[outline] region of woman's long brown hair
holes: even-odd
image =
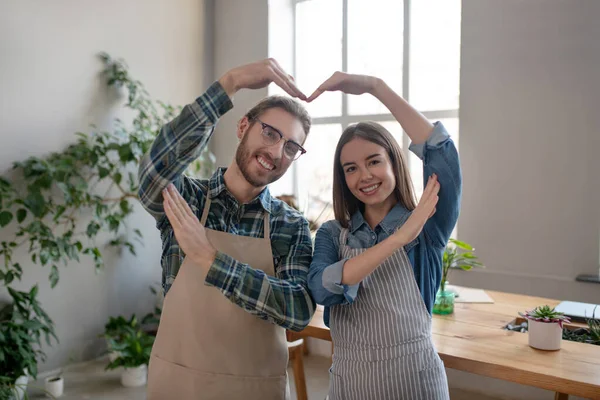
[[[348,228],[350,218],[358,211],[364,212],[364,204],[353,195],[348,187],[340,158],[342,149],[346,144],[355,138],[361,138],[379,145],[385,149],[391,161],[396,183],[394,193],[397,201],[410,211],[414,210],[416,206],[416,201],[412,182],[402,150],[392,135],[380,124],[370,121],[365,121],[347,127],[342,134],[336,148],[334,159],[333,192],[333,205],[335,218],[343,227]]]

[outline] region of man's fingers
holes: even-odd
[[[175,211],[173,203],[167,190],[163,192],[164,203],[163,201],[163,206],[168,219],[174,229],[179,229],[181,226],[181,220],[177,212]]]
[[[293,97],[300,97],[298,93],[291,87],[287,80],[285,80],[273,69],[272,68],[271,75],[271,79],[274,83],[280,87],[288,94]]]
[[[170,184],[168,188],[170,191],[171,198],[174,200],[182,216],[192,217],[193,218],[197,218],[193,212],[190,207],[185,200],[178,191],[173,184]]]
[[[302,100],[306,100],[307,98],[305,94],[297,87],[293,78],[291,75],[287,74],[284,70],[279,64],[276,60],[272,59],[271,64],[273,70],[275,74],[281,78],[292,91],[294,93],[293,96],[301,99]]]

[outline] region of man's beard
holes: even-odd
[[[267,174],[266,178],[254,177],[251,174],[249,170],[250,164],[257,155],[255,154],[251,154],[247,148],[247,135],[244,135],[241,142],[237,147],[235,159],[239,169],[246,180],[249,184],[257,188],[265,186],[279,179],[285,172],[277,169],[276,166],[276,173],[271,172]]]

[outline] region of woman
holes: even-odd
[[[387,130],[375,122],[363,122],[350,126],[343,132],[335,152],[333,201],[335,220],[326,222],[317,232],[314,256],[309,272],[309,287],[317,303],[325,305],[325,322],[330,327],[334,345],[333,365],[330,370],[329,399],[421,399],[426,400],[449,399],[447,380],[444,368],[432,342],[431,325],[431,312],[441,279],[443,251],[458,218],[462,183],[458,154],[452,141],[441,123],[432,124],[378,78],[337,72],[308,99],[313,100],[325,91],[342,91],[349,94],[369,93],[382,102],[394,116],[412,141],[410,150],[422,159],[426,184],[421,200],[416,204],[406,161],[398,144]]]

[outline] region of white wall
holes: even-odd
[[[264,59],[268,57],[268,0],[247,1],[243,0],[219,0],[215,2],[214,25],[214,79],[217,79],[230,69],[245,64]],[[233,100],[234,109],[229,111],[218,123],[214,136],[211,142],[211,148],[215,155],[219,166],[228,166],[233,159],[238,141],[236,134],[237,122],[248,110],[267,95],[267,88],[257,90],[242,90],[235,95]]]
[[[451,283],[555,298],[600,303],[600,285],[573,281],[579,273],[597,273],[600,219],[598,208],[600,201],[600,158],[596,153],[600,145],[600,132],[596,120],[600,102],[600,46],[599,1],[527,0],[462,0],[462,35],[460,113],[460,149],[464,178],[464,195],[458,232],[461,239],[473,244],[487,266],[486,271],[452,272]],[[449,385],[517,399],[547,399],[553,396],[549,392],[448,369]]]
[[[111,0],[99,2],[58,0],[49,2],[25,0],[6,0],[0,7],[0,124],[2,144],[0,148],[0,173],[5,174],[13,162],[33,155],[43,156],[53,151],[59,151],[74,140],[74,131],[88,131],[88,125],[94,123],[101,128],[110,128],[113,119],[121,113],[120,108],[124,99],[107,92],[100,74],[101,64],[95,55],[101,51],[126,59],[133,75],[144,83],[153,97],[174,104],[183,104],[193,101],[206,87],[213,75],[212,60],[212,21],[211,0],[135,0],[126,2]],[[160,281],[160,239],[152,218],[139,207],[129,223],[145,233],[145,248],[138,248],[138,257],[112,252],[106,258],[106,269],[96,276],[92,263],[86,259],[61,268],[61,281],[55,289],[50,290],[47,277],[50,269],[32,265],[24,252],[17,256],[26,271],[19,288],[28,288],[36,282],[40,283],[40,300],[55,322],[60,344],[47,350],[49,358],[42,370],[96,356],[104,344],[97,336],[110,315],[148,312],[152,308],[154,300],[148,288],[151,283]],[[8,240],[12,231],[8,227],[0,232],[0,240]],[[7,298],[2,290],[0,297]]]
[[[600,302],[600,285],[573,281],[579,273],[598,273],[598,252],[600,221],[600,159],[597,155],[600,139],[597,117],[600,101],[600,46],[599,1],[538,0],[522,1],[464,0],[463,4],[460,115],[460,147],[464,179],[464,196],[459,224],[459,237],[473,244],[487,266],[487,270],[453,274],[451,282],[480,287],[577,301]]]

